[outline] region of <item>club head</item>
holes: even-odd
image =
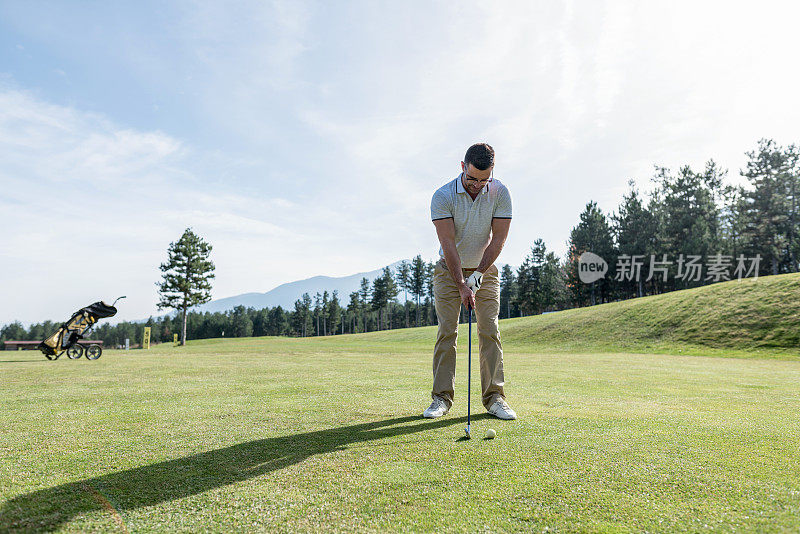
[[[469,424],[465,429],[465,435],[466,439],[471,439],[471,432]]]

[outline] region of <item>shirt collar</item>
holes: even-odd
[[[463,172],[458,175],[457,179],[457,193],[461,193],[468,194],[468,193],[464,187],[462,182],[462,178]],[[480,194],[483,194],[489,192],[489,186],[491,182],[488,182],[482,189]]]

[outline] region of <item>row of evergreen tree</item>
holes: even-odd
[[[748,182],[746,186],[725,185],[726,172],[712,160],[699,172],[686,165],[676,172],[656,166],[650,193],[643,195],[631,184],[616,211],[606,215],[593,201],[588,203],[569,236],[567,257],[560,258],[539,239],[535,240],[528,255],[516,270],[505,264],[501,272],[500,318],[523,316],[670,291],[715,282],[726,278],[680,277],[683,266],[677,259],[695,256],[706,261],[717,256],[733,263],[737,257],[762,258],[753,276],[797,272],[800,253],[800,151],[796,145],[784,147],[764,138],[747,156],[746,168],[740,173]],[[187,337],[192,339],[273,335],[320,336],[437,324],[433,301],[433,262],[427,262],[419,255],[409,262],[403,261],[395,271],[387,266],[376,280],[362,279],[359,290],[350,293],[348,303],[341,302],[337,291],[302,295],[291,311],[278,307],[258,310],[240,306],[227,312],[187,314]],[[589,285],[579,281],[579,257],[588,250],[604,258],[611,268],[638,257],[642,264],[638,278],[610,275]],[[142,324],[125,322],[115,325],[101,324],[92,335],[112,346],[122,345],[127,337],[133,343],[141,342]],[[0,329],[0,340],[42,340],[59,325],[47,321],[25,329],[17,322]],[[178,317],[149,318],[152,341],[171,341],[174,333],[180,332],[181,322]],[[649,276],[650,265],[666,259],[669,263],[660,263],[659,276]]]
[[[535,241],[530,252],[516,273],[506,266],[502,273],[501,317],[512,317],[649,295],[733,279],[740,261],[747,269],[743,276],[759,276],[797,272],[800,253],[800,151],[797,145],[781,146],[772,140],[762,139],[755,150],[746,153],[746,167],[740,171],[747,185],[725,184],[727,172],[711,159],[700,172],[684,165],[676,172],[657,166],[652,180],[653,188],[647,195],[641,195],[632,182],[617,210],[607,215],[593,202],[588,203],[570,233],[567,258],[561,259],[547,250],[543,240]],[[623,277],[616,273],[589,284],[581,283],[579,275],[579,258],[586,251],[591,251],[606,260],[612,270],[636,258],[640,265],[637,277],[631,269]],[[687,259],[694,257],[703,265],[716,264],[721,274],[714,276],[687,276]]]

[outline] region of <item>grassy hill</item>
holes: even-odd
[[[729,349],[752,352],[758,349],[769,352],[796,351],[800,345],[800,273],[721,283],[698,288],[538,316],[504,321],[502,332],[504,339],[513,344],[559,347],[569,351],[589,346],[594,349],[677,351],[712,349]]]
[[[639,350],[663,352],[687,352],[719,349],[711,352],[741,351],[774,353],[795,352],[800,346],[800,273],[721,283],[708,286],[608,304],[504,321],[502,331],[505,340],[515,345],[548,347],[574,351],[582,348],[620,350]]]
[[[795,358],[800,355],[800,273],[720,283],[693,289],[541,315],[503,320],[500,324],[501,335],[505,348],[514,351],[578,352],[644,352],[693,354],[722,356]],[[411,349],[432,346],[435,339],[436,326],[369,333],[350,337],[352,345],[367,346],[373,343],[402,342]],[[462,325],[460,335],[466,336],[466,325]]]

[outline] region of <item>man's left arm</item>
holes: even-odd
[[[493,218],[491,223],[492,229],[492,236],[489,244],[485,250],[481,260],[476,270],[481,273],[485,273],[493,264],[500,254],[508,235],[511,221],[511,218]]]

